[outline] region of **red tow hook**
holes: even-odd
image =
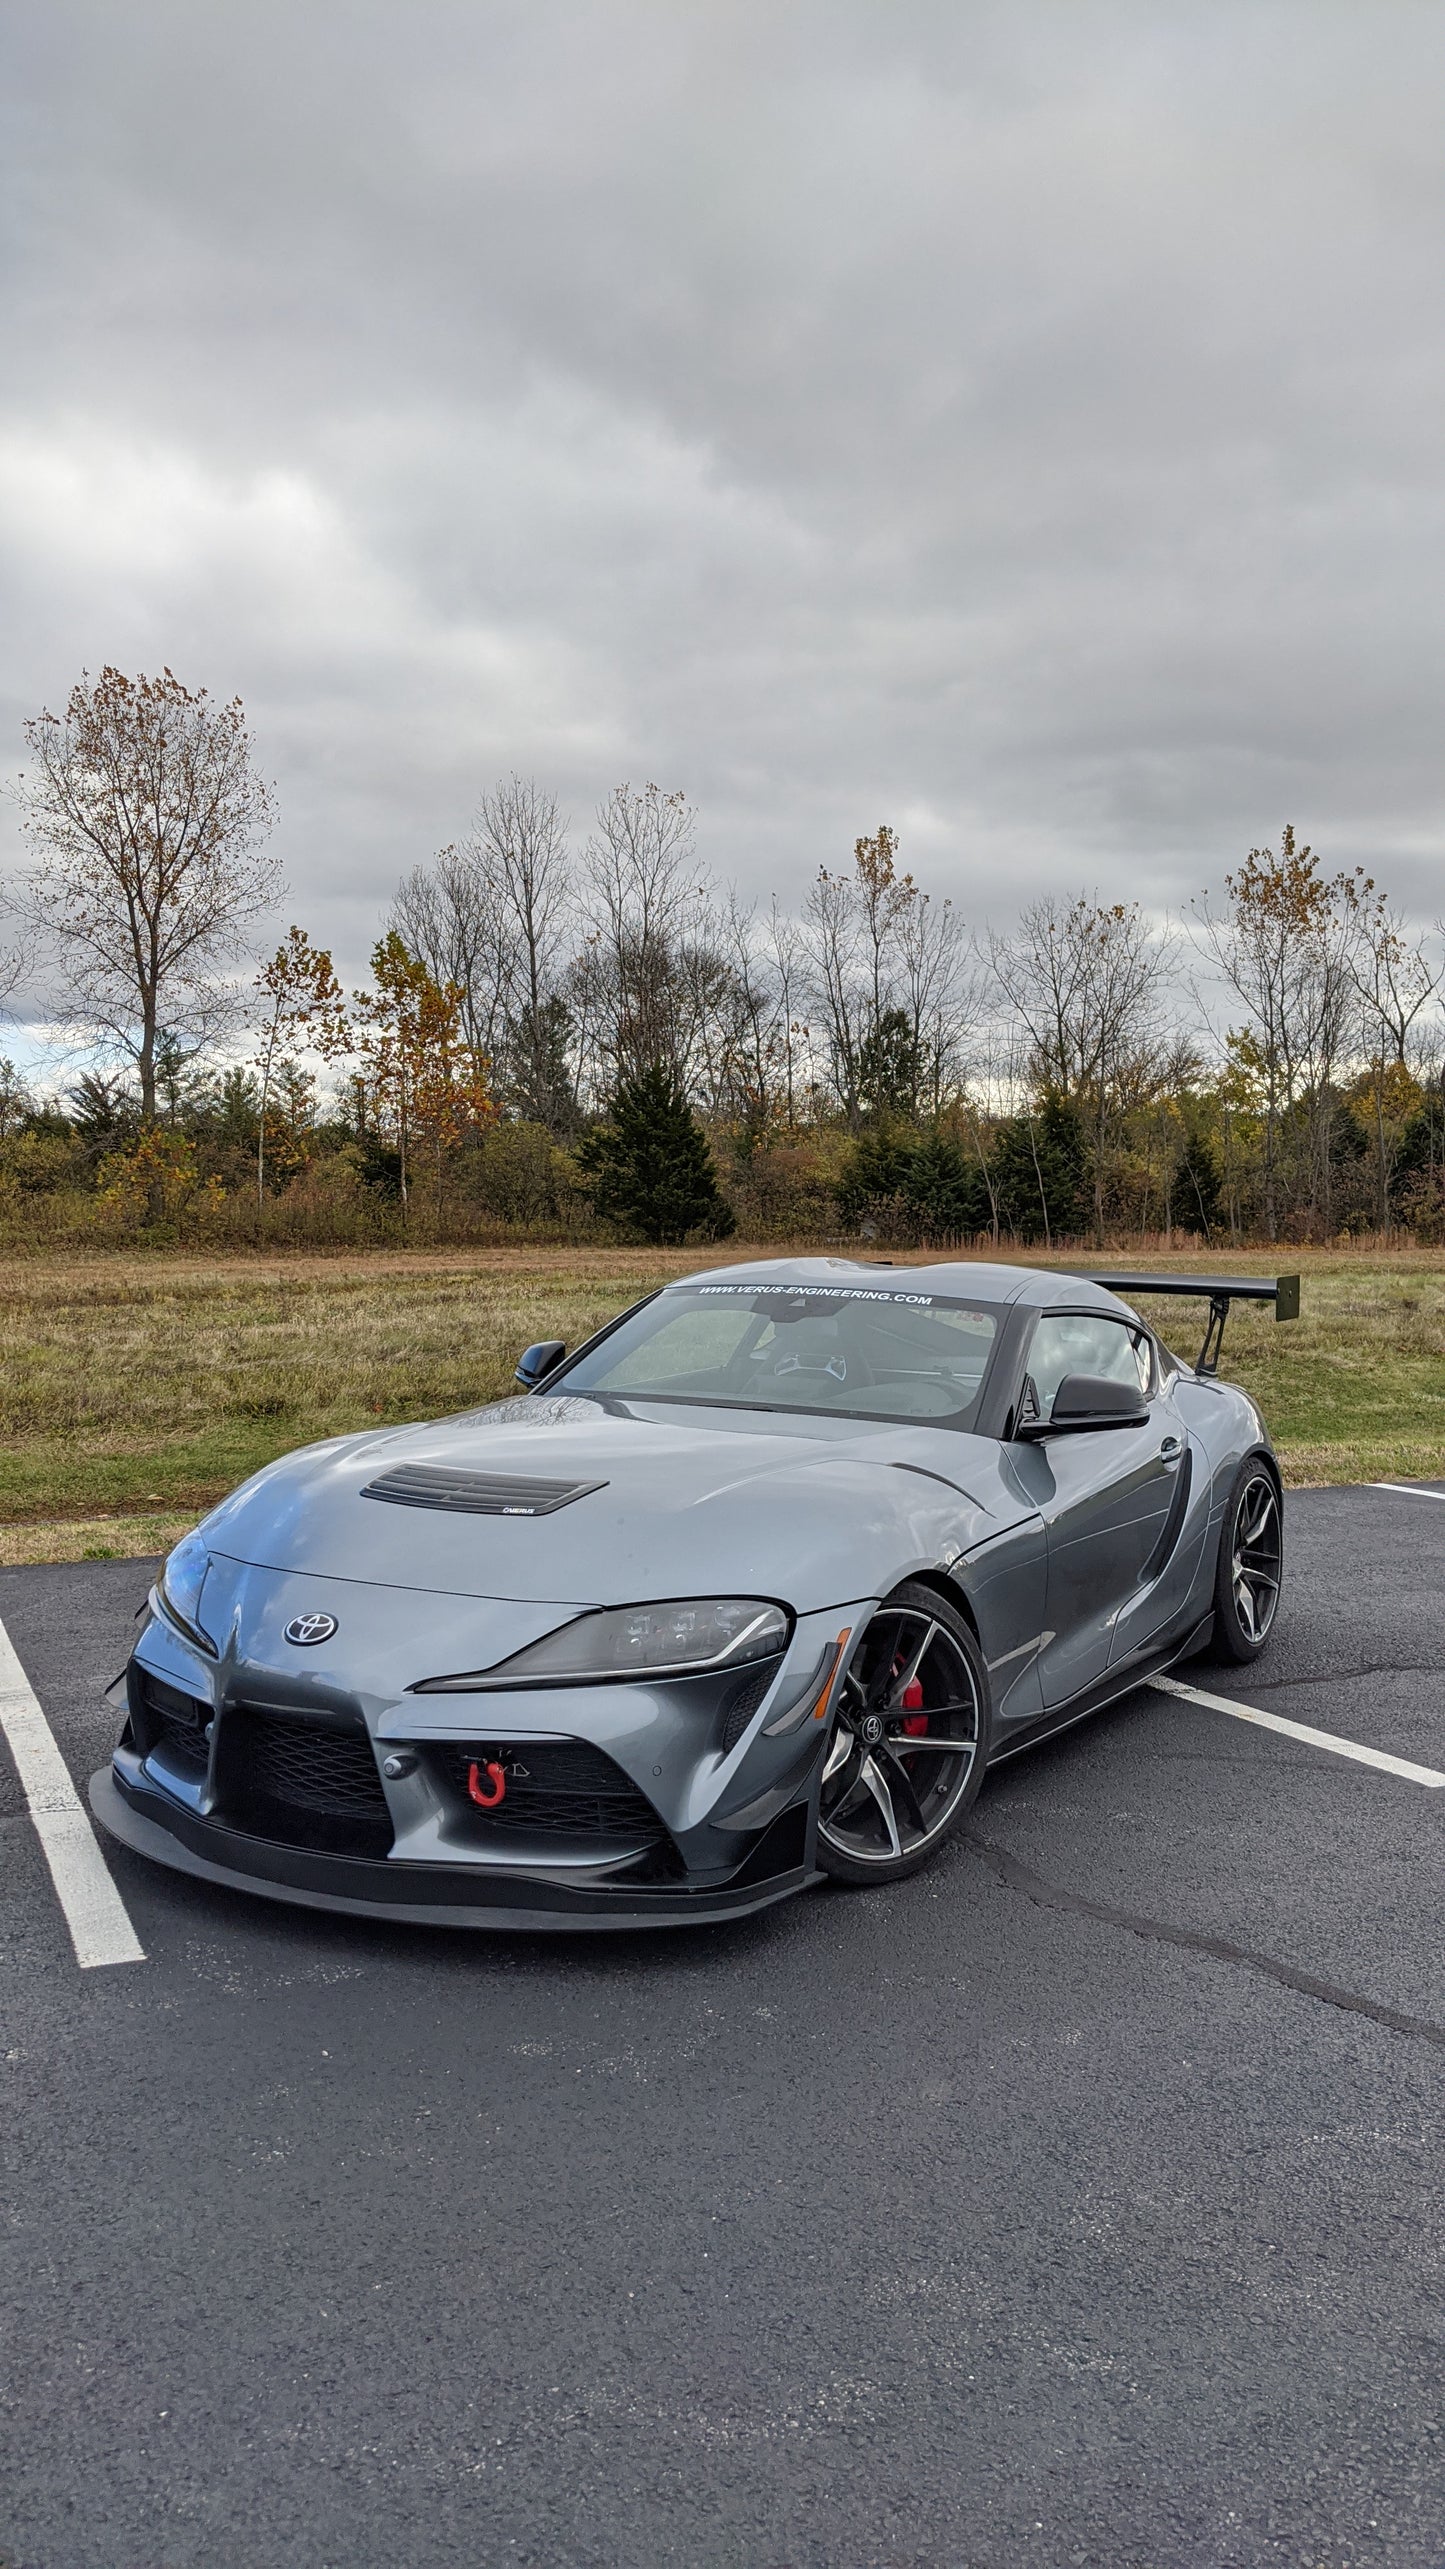
[[[909,1718],[903,1719],[902,1728],[906,1736],[917,1737],[925,1735],[928,1728],[928,1715],[918,1709],[922,1706],[924,1691],[921,1681],[915,1679],[905,1689],[901,1698],[901,1709]]]
[[[474,1803],[484,1809],[494,1809],[502,1803],[506,1790],[506,1780],[504,1768],[496,1761],[489,1761],[483,1770],[474,1760],[468,1769],[468,1792]],[[484,1772],[491,1789],[483,1789],[481,1778]]]

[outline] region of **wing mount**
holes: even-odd
[[[1208,1378],[1217,1374],[1224,1328],[1231,1304],[1237,1301],[1273,1303],[1277,1322],[1299,1318],[1301,1281],[1299,1273],[1268,1278],[1222,1278],[1178,1274],[1166,1276],[1091,1270],[1078,1272],[1103,1288],[1129,1298],[1145,1295],[1200,1298],[1209,1301],[1209,1317],[1195,1372]]]

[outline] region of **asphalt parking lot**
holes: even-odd
[[[0,2563],[10,2569],[462,2569],[478,2564],[746,2564],[746,2569],[1012,2569],[1012,2563],[1435,2569],[1445,2555],[1445,1985],[1440,1930],[1445,1790],[1152,1690],[990,1779],[963,1841],[913,1884],[866,1894],[819,1893],[731,1929],[614,1941],[490,1940],[355,1923],[224,1894],[111,1850],[111,1868],[146,1960],[80,1971],[10,1759],[0,1743],[3,2140],[7,2235]],[[1374,1488],[1292,1497],[1287,1605],[1269,1653],[1247,1673],[1191,1665],[1185,1682],[1434,1772],[1445,1771],[1445,1501]],[[0,1613],[78,1784],[110,1750],[102,1688],[121,1664],[146,1565],[105,1563],[0,1572]]]

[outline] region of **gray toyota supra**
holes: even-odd
[[[526,1351],[519,1395],[438,1423],[346,1436],[299,1450],[249,1479],[170,1554],[122,1681],[123,1724],[113,1761],[90,1785],[95,1817],[124,1845],[203,1880],[350,1913],[512,1929],[633,1927],[739,1916],[818,1882],[890,1883],[928,1862],[967,1813],[987,1769],[1202,1649],[1242,1662],[1262,1649],[1278,1609],[1282,1571],[1281,1476],[1256,1406],[1213,1371],[1230,1301],[1271,1300],[1280,1318],[1298,1311],[1298,1280],[1075,1276],[969,1261],[900,1268],[813,1257],[734,1266],[666,1285],[570,1354],[553,1342]],[[1207,1299],[1209,1324],[1198,1362],[1181,1363],[1132,1304],[1167,1292]]]

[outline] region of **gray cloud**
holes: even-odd
[[[885,816],[925,882],[1000,920],[1031,890],[1091,885],[1174,904],[1292,815],[1332,863],[1365,862],[1425,916],[1441,906],[1442,163],[1438,143],[1445,19],[1430,3],[967,6],[967,0],[536,0],[229,9],[53,0],[11,28],[3,145],[12,240],[0,470],[7,626],[0,675],[8,753],[25,714],[106,658],[242,693],[280,795],[294,910],[360,967],[375,911],[405,867],[464,828],[480,785],[514,764],[554,783],[578,816],[619,776],[683,784],[701,808],[703,850],[719,875],[790,898]]]

